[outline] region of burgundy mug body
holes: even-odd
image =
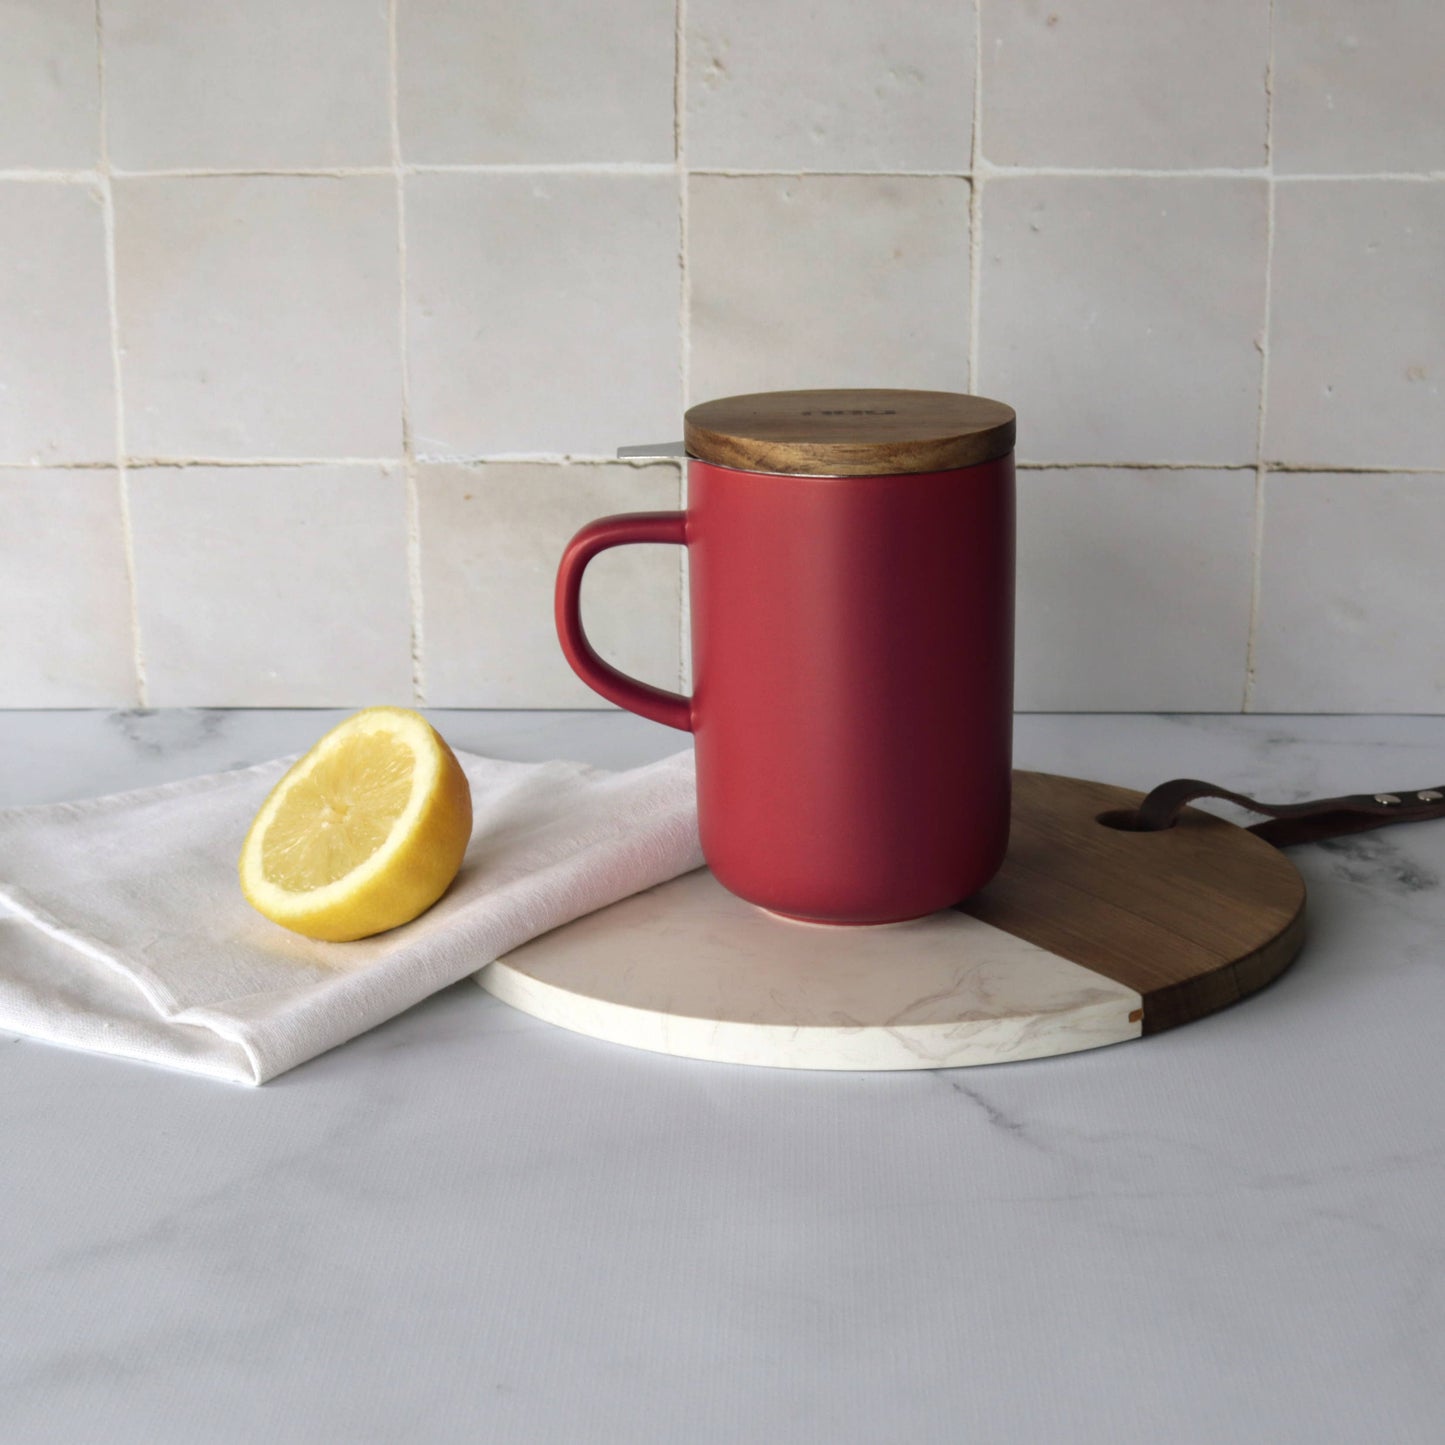
[[[557,579],[557,625],[563,650],[577,674],[603,697],[657,721],[695,733],[700,827],[704,856],[721,883],[744,900],[795,919],[836,924],[873,924],[914,918],[951,906],[980,889],[1000,866],[1007,843],[1010,805],[1013,631],[1014,481],[1011,455],[976,465],[937,472],[843,477],[752,472],[690,459],[688,511],[612,516],[585,527],[568,546]],[[580,625],[581,572],[598,550],[633,542],[677,542],[689,548],[694,694],[688,699],[628,678],[597,657]]]

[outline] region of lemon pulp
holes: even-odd
[[[363,710],[328,733],[282,777],[251,825],[239,862],[242,891],[254,908],[273,921],[308,936],[339,941],[369,936],[412,920],[438,899],[456,876],[470,838],[472,815],[469,785],[455,755],[425,719],[409,709],[383,707]]]
[[[262,840],[262,866],[267,880],[291,892],[304,892],[338,880],[374,854],[385,841],[411,797],[415,752],[393,733],[379,732],[365,734],[365,743],[319,759],[308,775],[299,778],[283,799]]]

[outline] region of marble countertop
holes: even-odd
[[[0,1037],[0,1438],[5,1441],[210,1442],[827,1442],[1312,1445],[1438,1440],[1445,1399],[1445,825],[1434,822],[1294,851],[1311,889],[1312,936],[1295,968],[1257,998],[1176,1032],[1089,1053],[966,1071],[870,1075],[796,1073],[674,1060],[576,1037],[514,1012],[467,982],[256,1091]],[[1277,797],[1434,785],[1445,779],[1445,718],[1024,717],[1017,724],[1019,764],[1141,787],[1184,773]],[[336,715],[312,712],[0,713],[0,804],[75,798],[256,761],[306,746]],[[507,757],[573,756],[621,767],[674,750],[677,735],[617,713],[434,714],[454,744]]]

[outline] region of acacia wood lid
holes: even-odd
[[[688,454],[704,461],[744,470],[788,474],[854,476],[931,472],[973,466],[1002,457],[1014,450],[1015,411],[1006,404],[978,396],[946,392],[893,389],[830,389],[766,392],[722,398],[694,406],[685,413],[685,441]]]

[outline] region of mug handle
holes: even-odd
[[[687,544],[685,511],[622,514],[601,518],[582,528],[570,541],[561,560],[556,581],[555,614],[557,632],[565,657],[580,679],[601,696],[640,716],[685,731],[692,731],[691,699],[631,678],[603,660],[587,639],[580,616],[580,591],[585,566],[600,552],[619,545],[651,543]]]

